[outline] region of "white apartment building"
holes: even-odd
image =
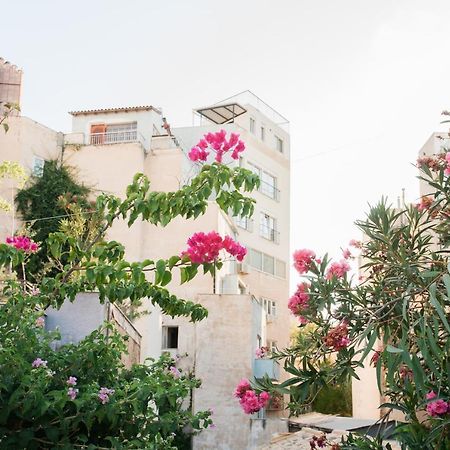
[[[262,346],[285,348],[289,342],[290,320],[286,304],[289,294],[289,224],[290,146],[287,120],[248,91],[223,102],[195,110],[195,117],[202,121],[199,125],[172,129],[165,127],[161,111],[151,106],[103,109],[71,112],[73,119],[72,133],[63,136],[24,117],[10,118],[11,131],[6,135],[0,134],[0,160],[14,160],[39,173],[46,159],[62,158],[67,164],[76,167],[79,179],[99,192],[107,192],[123,197],[127,186],[138,171],[147,175],[153,190],[162,191],[176,190],[199,170],[187,157],[187,152],[206,132],[222,130],[238,132],[246,147],[239,164],[259,174],[262,182],[259,191],[253,194],[257,202],[253,218],[247,220],[229,216],[219,209],[212,199],[205,215],[195,220],[176,219],[163,229],[138,220],[129,230],[125,222],[117,223],[107,237],[122,242],[126,248],[126,256],[130,261],[169,257],[186,249],[186,240],[196,231],[217,231],[222,235],[229,234],[248,248],[248,254],[242,265],[229,260],[218,273],[214,286],[211,276],[198,275],[191,283],[180,285],[176,275],[167,289],[180,297],[201,303],[209,310],[208,318],[196,324],[182,318],[172,318],[162,315],[158,308],[147,305],[149,314],[140,317],[133,324],[141,337],[141,361],[168,351],[173,355],[186,355],[178,363],[184,371],[193,371],[202,381],[202,387],[193,393],[192,403],[194,410],[213,409],[216,428],[204,431],[194,439],[194,449],[250,449],[269,440],[273,433],[287,430],[286,422],[279,419],[286,414],[279,407],[274,410],[270,408],[250,417],[244,414],[233,394],[236,384],[243,378],[261,377],[266,374],[275,380],[283,380],[286,376],[275,361],[255,358],[255,350]],[[18,226],[17,219],[5,214],[0,220],[0,236],[1,240]],[[70,313],[83,317],[84,310],[74,302]],[[11,186],[3,186],[0,195],[11,196]],[[48,312],[52,321],[58,323],[58,315],[65,312]],[[71,335],[71,339],[79,339],[89,332],[80,328],[78,336]]]

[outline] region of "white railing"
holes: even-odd
[[[260,184],[259,191],[265,195],[277,201],[279,201],[280,197],[280,191],[273,185],[265,181],[261,180],[260,179]]]
[[[129,130],[125,131],[110,132],[100,133],[91,133],[89,136],[89,145],[103,145],[119,143],[130,142],[139,142],[143,143],[143,139],[141,135],[135,130]]]
[[[261,224],[260,227],[260,235],[266,239],[278,244],[279,242],[279,237],[280,233],[275,229]]]

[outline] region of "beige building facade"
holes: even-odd
[[[282,381],[286,376],[273,360],[255,358],[256,349],[263,346],[285,348],[289,342],[290,319],[286,305],[289,294],[289,261],[290,143],[286,120],[251,93],[245,93],[245,104],[243,96],[230,99],[224,104],[232,113],[225,123],[213,119],[223,106],[215,105],[194,112],[203,124],[171,130],[165,126],[161,111],[150,106],[72,112],[73,122],[72,132],[62,135],[25,117],[10,118],[10,133],[0,135],[0,160],[18,161],[30,172],[39,173],[46,160],[58,159],[75,168],[79,179],[98,193],[105,192],[124,197],[126,188],[136,173],[141,172],[149,177],[153,191],[175,191],[194,176],[198,169],[187,157],[187,152],[206,132],[224,130],[238,133],[247,146],[239,164],[257,173],[262,181],[259,191],[253,194],[257,202],[253,218],[249,220],[229,216],[220,210],[212,198],[206,214],[195,220],[176,219],[163,229],[138,220],[129,230],[125,222],[117,222],[107,237],[122,242],[126,248],[126,258],[133,261],[149,258],[165,258],[185,251],[187,239],[195,232],[216,230],[222,235],[230,235],[247,247],[248,253],[244,262],[227,261],[217,275],[214,286],[211,276],[198,275],[192,282],[181,285],[176,275],[168,288],[180,297],[198,302],[207,307],[210,316],[196,325],[185,319],[167,317],[148,303],[148,313],[132,323],[140,337],[140,360],[158,357],[163,351],[182,356],[178,364],[184,371],[193,371],[202,381],[202,387],[193,394],[192,403],[195,410],[213,409],[216,428],[205,431],[194,439],[194,449],[251,449],[267,441],[273,433],[287,430],[286,422],[281,420],[284,412],[270,408],[254,416],[245,416],[232,392],[240,379],[269,375],[272,379]],[[20,223],[14,213],[0,215],[0,240],[19,228]],[[15,192],[15,185],[4,183],[0,187],[0,195],[11,199]]]

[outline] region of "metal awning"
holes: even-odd
[[[200,115],[217,124],[223,124],[227,123],[231,121],[235,118],[245,113],[247,110],[237,103],[230,103],[226,104],[215,105],[204,108],[196,109],[196,112]]]

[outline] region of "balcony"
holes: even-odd
[[[139,142],[143,144],[145,139],[135,130],[127,130],[125,131],[119,131],[99,133],[91,133],[88,138],[88,145],[105,145],[121,143]]]
[[[272,380],[278,381],[280,378],[280,365],[277,360],[270,359],[266,359],[263,358],[259,359],[254,359],[254,376],[257,380],[263,378],[267,376]]]
[[[280,199],[280,190],[278,189],[272,184],[262,180],[260,180],[260,184],[259,191],[263,194],[277,201],[281,200]]]
[[[279,242],[280,233],[277,230],[266,225],[261,224],[260,227],[260,236],[266,239],[278,244]]]

